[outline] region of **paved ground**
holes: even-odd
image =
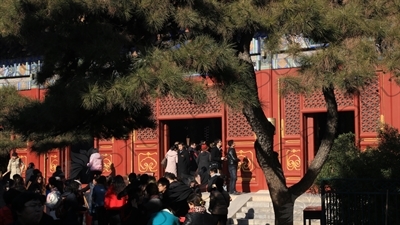
[[[240,195],[232,195],[232,201],[230,205],[228,215],[228,219],[235,215],[236,212],[240,210],[243,205],[254,197],[255,198],[260,197],[258,198],[263,198],[262,201],[269,195],[269,190],[263,190],[253,193],[244,193]],[[311,205],[320,205],[320,196],[318,195],[305,193],[296,200],[295,205],[294,214],[296,218],[302,217],[304,208]],[[202,195],[204,200],[208,203],[208,199],[209,193],[203,193]],[[312,220],[310,225],[315,225],[320,224],[320,220]],[[302,218],[301,221],[295,221],[293,225],[303,225]],[[264,201],[269,201],[271,201],[269,198]]]

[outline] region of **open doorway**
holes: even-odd
[[[310,113],[305,115],[305,129],[306,127],[305,134],[306,134],[305,141],[305,148],[307,152],[307,156],[309,163],[313,159],[316,154],[321,143],[326,126],[327,113]],[[338,113],[338,127],[337,132],[335,136],[337,137],[341,134],[350,132],[355,133],[355,118],[354,111],[342,111]]]
[[[168,120],[162,121],[164,126],[163,130],[164,132],[163,136],[164,140],[164,149],[169,147],[176,141],[185,143],[186,144],[193,142],[198,143],[201,141],[211,142],[218,138],[222,138],[222,118],[202,118],[200,119],[192,119],[172,120]]]

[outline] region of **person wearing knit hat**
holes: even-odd
[[[208,183],[209,173],[209,169],[211,161],[211,155],[209,151],[208,150],[209,148],[207,144],[203,143],[201,146],[201,151],[198,155],[197,159],[196,160],[198,166],[197,173],[200,177],[200,184],[203,185]]]

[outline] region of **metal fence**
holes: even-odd
[[[322,181],[321,188],[322,213],[321,224],[325,225],[337,225],[341,224],[346,225],[377,225],[400,224],[400,180],[352,179],[331,179]]]

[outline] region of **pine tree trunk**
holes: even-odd
[[[294,200],[291,200],[290,197],[286,197],[287,194],[288,196],[288,192],[285,192],[281,194],[285,196],[283,196],[283,199],[280,199],[279,204],[274,204],[275,201],[275,203],[279,200],[273,200],[274,213],[275,217],[275,225],[293,225],[294,202]]]
[[[289,188],[287,187],[285,178],[282,167],[280,163],[278,153],[273,150],[274,143],[273,141],[275,132],[275,128],[268,120],[262,108],[261,104],[255,105],[244,105],[242,112],[246,118],[257,138],[254,145],[256,154],[257,161],[262,169],[267,182],[274,209],[275,221],[275,225],[293,225],[294,204],[297,197],[310,188],[317,176],[326,160],[334,140],[337,127],[338,117],[338,113],[333,84],[328,87],[324,87],[322,90],[326,104],[327,110],[327,126],[317,154],[308,168],[306,173],[299,182]],[[238,57],[243,60],[249,62],[249,70],[252,70],[251,77],[246,81],[250,89],[253,89],[254,93],[258,96],[258,89],[256,81],[256,75],[253,68],[249,52],[249,45],[252,35],[243,35],[242,40],[239,45],[240,47]]]
[[[259,164],[263,170],[264,175],[267,182],[270,195],[273,205],[276,225],[292,225],[293,223],[294,203],[297,196],[292,195],[287,187],[282,167],[279,161],[277,153],[273,151],[272,146],[273,146],[272,141],[268,141],[272,145],[268,144],[264,145],[259,142],[259,137],[265,136],[261,134],[257,136],[257,140],[255,143],[255,148],[257,159]],[[263,139],[270,140],[266,136],[265,138],[260,138],[262,141]],[[263,149],[261,146],[268,147]]]
[[[257,138],[254,145],[257,161],[262,169],[267,182],[274,209],[275,219],[275,224],[284,225],[293,225],[293,210],[294,202],[296,198],[291,195],[287,186],[282,167],[278,158],[278,154],[273,150],[274,142],[275,127],[269,122],[264,112],[260,103],[257,105],[244,105],[242,111]],[[240,53],[238,57],[249,63],[249,70],[252,70],[251,77],[247,80],[249,89],[253,89],[254,93],[258,96],[258,89],[256,81],[256,75],[253,68],[249,52],[249,46],[252,36],[248,35],[248,36],[242,36],[242,41],[239,46],[242,46]]]

